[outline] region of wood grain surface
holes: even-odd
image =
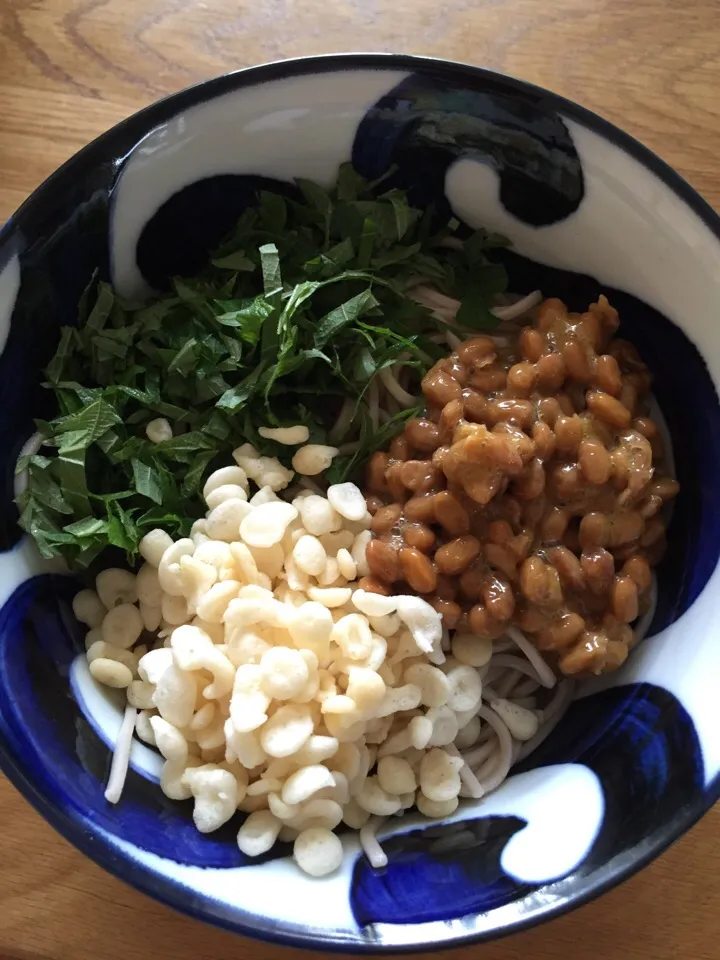
[[[94,136],[150,101],[212,75],[264,61],[300,55],[353,50],[399,51],[439,56],[485,65],[541,84],[598,111],[646,143],[681,172],[717,209],[720,199],[720,6],[713,0],[567,0],[455,0],[444,6],[436,0],[0,0],[0,221],[9,215],[48,174]],[[292,953],[204,927],[144,898],[98,869],[57,836],[4,780],[0,781],[0,959],[113,960],[130,956],[150,960],[263,960]],[[534,930],[494,944],[455,952],[454,957],[480,955],[487,960],[555,960],[558,956],[589,960],[675,960],[720,960],[720,806],[649,868],[596,902]]]

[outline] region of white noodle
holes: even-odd
[[[516,644],[510,638],[505,635],[502,637],[494,641],[493,640],[492,649],[493,654],[507,652],[516,648]]]
[[[336,443],[343,439],[352,420],[355,407],[355,402],[348,397],[344,402],[335,424],[330,430],[328,436],[329,443]]]
[[[563,679],[560,683],[553,697],[541,711],[541,721],[544,722],[552,718],[558,711],[563,709],[570,693],[572,692],[572,681]]]
[[[431,310],[436,317],[447,322],[454,320],[461,305],[461,301],[447,296],[434,288],[420,282],[409,291],[409,296],[417,302]],[[490,311],[498,320],[506,322],[515,320],[522,316],[542,301],[542,294],[539,290],[535,290],[514,303],[494,306]],[[497,335],[492,338],[505,345],[509,342],[507,336]]]
[[[457,312],[461,305],[461,301],[457,299],[449,297],[432,287],[425,285],[413,287],[412,294],[413,298],[425,305],[438,309],[449,311]]]
[[[432,364],[432,358],[415,344],[415,352],[411,353],[410,351],[404,351],[398,355],[397,360],[403,362],[416,359],[418,358],[429,364]]]
[[[137,713],[137,709],[127,704],[117,737],[107,786],[105,793],[105,798],[109,803],[116,804],[120,799],[127,775]]]
[[[491,661],[490,659],[487,663],[480,667],[476,668],[478,673],[482,681],[486,679],[490,669]]]
[[[539,652],[517,627],[512,626],[508,629],[507,633],[522,651],[530,662],[534,667],[543,686],[550,688],[555,687],[557,680],[554,673],[546,663]]]
[[[558,696],[561,698],[552,715],[547,721],[543,723],[535,735],[523,744],[518,756],[518,761],[522,761],[534,751],[550,734],[561,720],[571,700],[574,684],[570,681],[562,681],[559,686]]]
[[[448,309],[443,309],[431,306],[425,303],[419,298],[413,298],[419,303],[429,309],[433,317],[444,324],[448,324],[454,322],[456,314],[455,311]]]
[[[494,665],[492,661],[498,657],[494,653],[487,666],[486,672],[483,678],[483,688],[486,683],[493,683],[504,675],[505,672],[503,668]]]
[[[376,378],[373,378],[368,389],[368,404],[370,420],[374,429],[377,430],[379,423],[379,386]]]
[[[494,737],[494,730],[488,723],[481,726],[480,733],[475,743],[475,747],[476,747],[490,740]]]
[[[500,757],[500,748],[498,739],[495,735],[492,742],[492,750],[488,758],[475,772],[480,781],[485,780],[487,781],[492,774],[496,771]]]
[[[391,368],[385,368],[379,372],[379,377],[385,387],[391,395],[405,408],[414,406],[417,402],[417,398],[402,388],[393,374]]]
[[[450,744],[445,747],[445,751],[451,755],[463,759],[463,765],[458,772],[461,780],[466,785],[470,797],[477,800],[483,796],[484,791],[480,783],[465,759],[454,744]]]
[[[449,330],[447,330],[445,334],[445,338],[449,347],[452,351],[456,351],[461,345],[463,341]]]
[[[534,696],[518,697],[515,692],[511,699],[513,704],[517,706],[524,707],[528,709],[534,709],[536,704],[536,699]]]
[[[453,322],[457,312],[457,308],[438,305],[425,297],[422,291],[426,288],[417,287],[408,295],[418,303],[430,310],[434,318],[445,324]]]
[[[520,300],[513,304],[506,306],[499,306],[491,308],[491,313],[500,320],[508,321],[516,319],[537,305],[542,301],[542,294],[539,290],[535,290]]]
[[[360,845],[372,867],[376,869],[387,866],[388,860],[377,839],[376,833],[386,821],[387,817],[373,816],[360,828],[359,835]]]
[[[496,746],[496,742],[493,730],[493,738],[488,740],[480,745],[476,745],[470,750],[465,752],[463,755],[467,765],[476,770],[491,754],[495,752]]]
[[[497,757],[495,769],[486,781],[482,782],[482,775],[478,771],[478,778],[485,794],[497,788],[507,776],[512,763],[512,737],[506,725],[495,711],[488,707],[482,705],[478,711],[478,715],[492,726],[497,735],[500,749]]]
[[[514,698],[518,697],[522,698],[535,693],[541,685],[533,678],[529,677],[520,683],[519,683],[514,692]]]
[[[510,668],[519,671],[540,683],[541,679],[534,665],[522,657],[511,654],[498,654],[493,656],[491,662],[495,669],[502,668]],[[504,675],[504,670],[502,674],[497,674],[493,677],[493,681]]]
[[[638,644],[643,640],[649,629],[653,619],[657,602],[657,583],[655,575],[653,573],[651,585],[648,610],[640,617],[634,630],[634,645]]]
[[[521,672],[516,670],[510,670],[506,677],[500,678],[500,682],[497,688],[498,694],[500,698],[508,698],[516,686],[521,676]]]

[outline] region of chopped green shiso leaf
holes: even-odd
[[[355,403],[353,421],[341,443],[352,441],[355,450],[335,458],[327,478],[338,483],[354,475],[372,453],[386,444],[423,405],[400,412],[374,430],[369,415],[366,390],[375,374],[389,366],[409,366],[416,381],[447,351],[431,337],[446,326],[405,293],[412,279],[425,278],[440,291],[462,299],[461,326],[487,330],[498,323],[489,311],[493,295],[506,289],[505,270],[489,262],[484,251],[504,241],[479,230],[459,249],[440,245],[458,226],[454,220],[438,231],[433,225],[433,211],[411,208],[404,193],[365,182],[350,165],[344,165],[331,191],[305,180],[297,181],[301,202],[263,191],[198,277],[173,279],[170,289],[142,305],[126,302],[107,284],[93,279],[80,304],[77,326],[62,328],[57,352],[47,368],[45,386],[55,394],[59,416],[35,424],[44,441],[40,453],[20,458],[18,472],[27,471],[27,486],[17,500],[21,526],[33,536],[43,557],[62,556],[72,569],[86,569],[107,547],[121,548],[133,563],[141,537],[152,527],[162,527],[173,537],[187,535],[194,520],[205,514],[201,491],[209,471],[231,461],[231,451],[245,441],[288,465],[295,450],[258,436],[258,426],[306,424],[311,442],[324,444],[346,398]],[[160,416],[171,422],[174,437],[157,444],[146,438],[146,424]]]

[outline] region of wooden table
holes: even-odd
[[[716,208],[720,206],[720,13],[714,0],[607,0],[455,0],[447,5],[432,0],[135,0],[0,0],[0,221],[9,215],[36,185],[91,138],[150,101],[209,76],[262,61],[306,54],[355,50],[405,51],[475,62],[534,81],[597,110],[645,142],[686,176]],[[270,958],[283,951],[204,927],[140,896],[100,870],[58,837],[4,780],[0,780],[0,960],[11,957],[98,960],[134,956],[149,960]],[[698,960],[720,959],[720,806],[652,866],[600,900],[540,928],[464,954],[480,953],[489,960],[542,960],[566,956],[579,959],[667,960],[680,956]]]

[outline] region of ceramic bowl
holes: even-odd
[[[469,66],[393,55],[340,55],[276,63],[208,81],[143,110],[94,141],[39,187],[0,233],[0,468],[0,765],[15,785],[54,827],[96,862],[145,893],[196,917],[238,932],[290,944],[356,951],[420,950],[495,937],[536,923],[586,901],[642,867],[698,819],[720,794],[720,637],[719,512],[720,420],[716,384],[720,378],[720,219],[676,173],[631,137],[572,102],[517,80]],[[655,395],[669,429],[681,491],[669,531],[669,551],[657,574],[657,602],[648,635],[619,673],[584,686],[555,732],[487,799],[466,803],[444,824],[407,817],[387,825],[382,835],[390,864],[377,872],[360,856],[354,835],[344,834],[345,866],[322,881],[300,875],[282,844],[259,861],[248,862],[235,843],[237,823],[207,837],[194,831],[189,804],[169,802],[157,788],[158,755],[136,743],[126,793],[117,808],[104,802],[103,789],[120,714],[92,683],[84,667],[82,634],[68,607],[77,583],[43,566],[16,526],[12,475],[17,456],[48,404],[40,372],[55,350],[60,326],[75,322],[77,300],[95,270],[130,297],[172,274],[192,271],[235,220],[260,184],[285,184],[297,175],[330,184],[340,163],[349,159],[371,180],[394,166],[393,183],[409,190],[413,201],[509,236],[515,245],[507,260],[512,289],[522,294],[537,287],[580,310],[604,291],[622,315],[622,335],[634,341],[655,376]]]

